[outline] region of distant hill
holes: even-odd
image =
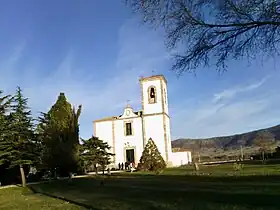
[[[228,136],[216,137],[201,139],[179,139],[172,141],[172,148],[177,148],[181,150],[192,150],[195,148],[195,144],[199,141],[202,141],[204,145],[204,148],[207,148],[207,150],[213,150],[211,151],[222,150],[229,150],[236,149],[240,148],[240,145],[243,145],[245,147],[253,147],[255,146],[253,142],[254,139],[257,133],[258,132],[264,130],[268,131],[274,135],[276,140],[280,142],[280,125],[279,125],[268,128],[257,130],[241,134],[239,134]]]

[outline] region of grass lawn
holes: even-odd
[[[12,187],[10,188],[0,189],[0,209],[14,210],[17,209],[39,210],[44,210],[63,209],[67,209],[71,210],[82,209],[82,208],[78,206],[72,205],[63,201],[55,199],[45,196],[39,194],[35,194],[27,188],[16,187]]]
[[[40,184],[33,186],[36,190],[67,198],[72,200],[90,205],[95,209],[118,209],[122,210],[129,209],[158,209],[225,210],[245,210],[250,209],[261,210],[280,209],[280,174],[279,165],[269,165],[265,166],[253,165],[245,165],[242,172],[234,172],[232,164],[216,166],[207,166],[201,167],[200,175],[194,175],[191,168],[168,169],[160,175],[155,175],[147,173],[125,173],[104,178],[104,186],[99,185],[102,177],[80,178],[73,179],[71,184],[66,180]]]

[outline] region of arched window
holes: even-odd
[[[148,100],[150,104],[156,103],[156,87],[152,86],[151,85],[148,89]]]

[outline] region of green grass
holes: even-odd
[[[15,187],[9,187],[11,188],[0,189],[0,209],[14,210],[17,209],[39,210],[51,210],[58,209],[62,210],[64,209],[71,210],[82,209],[81,207],[69,204],[69,203],[56,199],[45,196],[39,194],[35,194],[27,188]]]
[[[58,196],[66,197],[65,198],[90,205],[95,209],[118,209],[122,210],[129,209],[161,209],[230,210],[247,210],[251,209],[260,210],[265,210],[280,209],[279,197],[280,199],[280,176],[279,165],[269,165],[265,166],[253,165],[245,165],[241,172],[234,172],[232,164],[215,166],[203,166],[198,175],[193,175],[192,169],[188,167],[173,169],[168,169],[160,175],[156,175],[148,173],[126,173],[118,175],[112,175],[104,180],[104,186],[99,185],[101,177],[81,178],[74,179],[70,184],[67,180],[41,184],[33,186],[36,190],[49,193]]]

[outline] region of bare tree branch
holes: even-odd
[[[278,13],[276,1],[258,0],[126,0],[126,4],[130,6],[134,11],[141,14],[144,22],[152,24],[156,27],[164,27],[166,34],[166,44],[168,49],[178,51],[174,56],[174,64],[172,69],[180,74],[186,71],[193,72],[200,66],[216,65],[218,70],[226,70],[228,60],[246,58],[250,61],[258,55],[271,56],[278,55],[280,39],[280,10]],[[183,50],[178,50],[182,48],[183,45]]]

